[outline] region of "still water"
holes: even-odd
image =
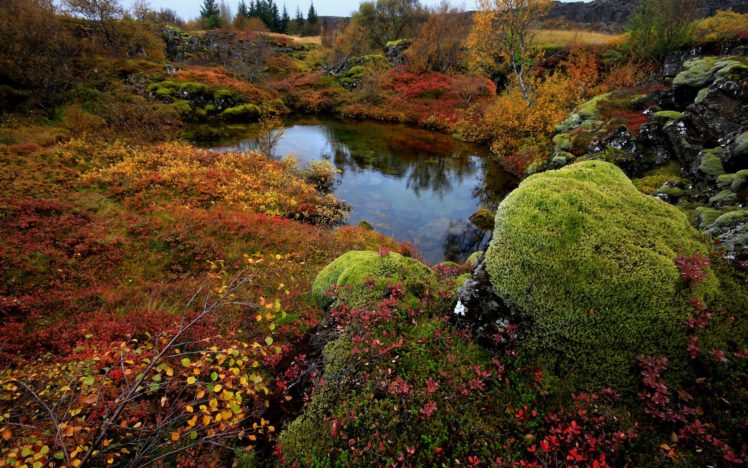
[[[283,137],[274,149],[273,156],[279,158],[293,154],[302,164],[327,159],[340,171],[334,195],[352,205],[352,212],[348,222],[355,225],[365,220],[377,230],[398,240],[413,243],[427,261],[434,263],[446,260],[462,261],[474,251],[485,247],[490,234],[479,230],[470,223],[469,217],[481,206],[494,211],[501,199],[517,184],[511,175],[489,161],[486,149],[460,142],[446,135],[400,125],[366,121],[347,121],[305,118],[288,120]],[[252,150],[255,145],[256,128],[251,127],[239,129],[232,141],[224,141],[216,150]]]

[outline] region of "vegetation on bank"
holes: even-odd
[[[671,89],[660,84],[655,61],[682,46],[745,40],[745,15],[722,11],[712,18],[672,23],[672,0],[649,0],[624,37],[543,29],[536,21],[549,2],[519,2],[518,17],[504,18],[506,1],[485,1],[477,20],[448,5],[429,10],[413,0],[364,2],[351,20],[334,29],[298,15],[284,26],[321,37],[303,40],[263,30],[282,31],[287,18],[268,2],[252,2],[233,19],[215,2],[207,2],[198,24],[184,23],[169,10],[154,11],[141,2],[129,13],[116,2],[10,0],[0,6],[0,337],[0,464],[24,466],[179,464],[348,464],[587,465],[731,464],[745,460],[746,278],[723,253],[743,241],[745,174],[730,157],[745,155],[745,133],[699,152],[688,168],[637,160],[606,138],[655,126],[664,132],[693,117],[687,106],[715,97],[722,79],[743,79],[744,59],[705,59],[690,61]],[[482,225],[495,227],[497,238],[486,255],[493,288],[516,312],[477,329],[455,315],[455,293],[484,255],[477,253],[465,264],[423,265],[414,249],[362,227],[342,226],[349,207],[329,193],[334,175],[329,166],[300,167],[292,160],[272,160],[260,154],[217,154],[184,144],[185,133],[210,139],[227,124],[263,122],[266,156],[277,133],[277,117],[293,111],[404,122],[490,145],[498,161],[520,175],[573,164],[569,168],[532,177],[499,208],[497,222],[482,212]],[[706,187],[707,203],[686,202],[693,183]],[[670,93],[686,105],[653,105],[650,96]],[[717,248],[687,224],[689,220],[724,242]],[[609,163],[583,161],[604,158],[637,177],[634,185]],[[645,57],[635,55],[634,44],[652,45]],[[651,195],[681,204],[688,217]],[[519,33],[526,50],[508,40]],[[193,124],[213,129],[198,136]]]

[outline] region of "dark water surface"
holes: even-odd
[[[366,121],[348,121],[303,118],[288,120],[283,138],[275,148],[273,156],[279,158],[293,154],[302,164],[327,159],[341,172],[334,194],[351,205],[353,209],[348,222],[353,225],[365,220],[379,231],[396,239],[413,243],[428,261],[434,263],[445,260],[462,261],[474,251],[483,248],[488,240],[488,233],[482,232],[471,225],[469,218],[478,208],[484,207],[493,211],[501,200],[517,183],[511,176],[490,161],[487,150],[457,141],[447,135],[400,125]],[[217,150],[252,150],[255,144],[256,127],[234,128],[236,136],[213,147]]]

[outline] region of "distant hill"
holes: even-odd
[[[631,17],[636,7],[642,0],[596,0],[591,2],[572,2],[566,3],[556,2],[549,15],[549,19],[564,19],[576,23],[596,23],[623,24]],[[716,11],[731,9],[737,12],[748,13],[748,0],[704,0],[701,16],[712,16]]]

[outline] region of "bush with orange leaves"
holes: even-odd
[[[518,86],[512,86],[497,98],[487,111],[485,117],[491,132],[492,150],[501,160],[508,164],[510,170],[520,173],[532,168],[533,164],[547,159],[550,144],[549,137],[556,125],[563,121],[576,104],[583,99],[599,79],[598,65],[595,57],[588,54],[574,53],[564,65],[552,75],[537,70],[528,80],[529,88],[533,90],[530,101],[525,100],[522,89]]]

